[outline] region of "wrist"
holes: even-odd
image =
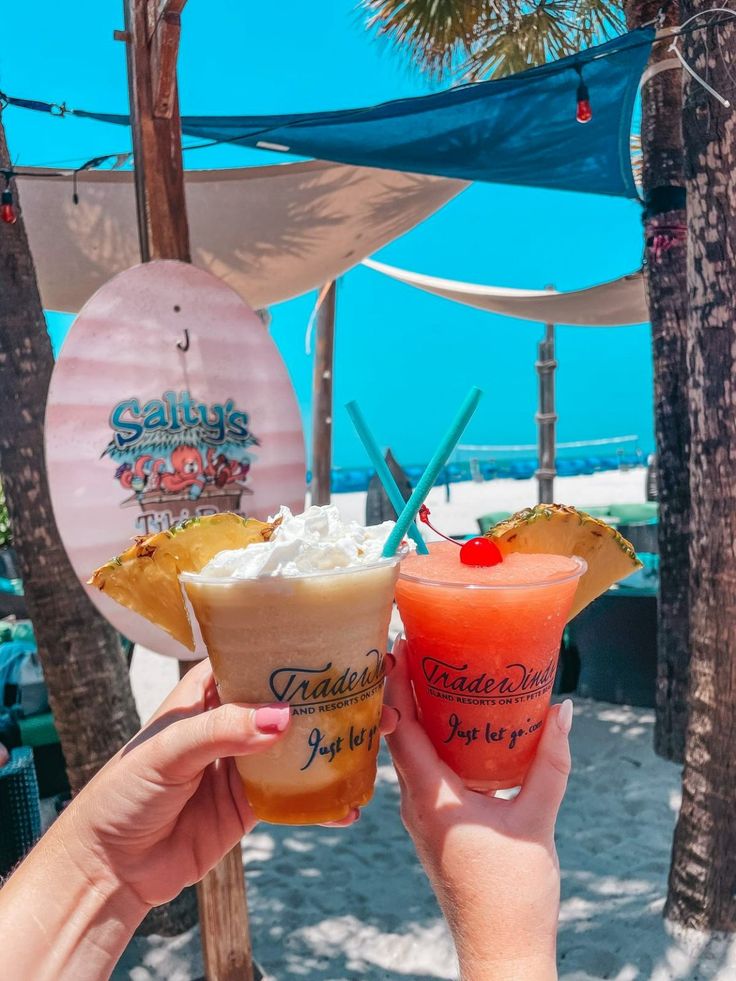
[[[32,978],[36,981],[93,981],[108,976],[149,908],[102,863],[92,849],[83,853],[84,845],[74,838],[73,822],[65,820],[66,814],[51,828],[4,886],[0,894],[0,911],[5,929],[4,964],[17,978]]]
[[[459,970],[460,981],[557,981],[558,976],[555,955],[532,955],[528,957],[487,960],[466,955],[459,959],[460,972]]]

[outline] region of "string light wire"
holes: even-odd
[[[689,33],[716,28],[736,17],[736,11],[725,7],[715,7],[694,14],[679,26],[657,29],[654,43],[673,37],[670,49],[686,71],[727,108],[731,107],[730,102],[718,93],[692,69],[676,46],[677,38]],[[24,100],[12,98],[0,91],[0,111],[8,106],[36,111],[44,111],[61,118],[71,114],[83,119],[76,109],[68,107],[66,103],[44,103],[38,100]],[[182,153],[227,144],[236,145],[242,140],[251,140],[256,137],[268,135],[271,129],[265,127],[262,131],[226,138],[216,138],[182,147]],[[550,73],[577,68],[576,63],[561,68],[555,63],[538,68],[547,68]],[[589,62],[615,56],[618,51],[608,51],[589,56]],[[701,18],[714,14],[725,15],[725,19],[711,21],[703,25],[695,23]],[[664,5],[660,14],[645,26],[654,26],[661,22]],[[67,176],[82,168],[69,168],[55,176]],[[104,159],[123,156],[120,152],[100,155]],[[651,44],[650,40],[643,40],[630,47],[639,47]],[[13,175],[32,177],[42,175],[22,174],[15,169]],[[23,165],[30,169],[40,165]],[[355,114],[361,113],[363,109],[355,109]],[[478,83],[464,83],[470,85]]]
[[[700,18],[714,14],[727,14],[727,19],[736,18],[736,12],[728,8],[722,7],[718,7],[698,12],[690,17],[681,25],[668,49],[674,54],[684,70],[710,94],[726,108],[731,108],[731,102],[714,89],[708,82],[697,73],[687,61],[677,46],[677,40],[690,24]],[[711,22],[703,26],[707,29],[716,25]]]

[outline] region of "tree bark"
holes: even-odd
[[[646,278],[652,335],[654,368],[654,403],[659,521],[660,578],[658,608],[658,672],[656,698],[655,751],[665,758],[682,763],[684,756],[689,665],[689,567],[690,489],[689,483],[690,439],[687,394],[687,326],[685,173],[682,128],[682,70],[670,67],[651,76],[642,87],[642,182],[645,199]],[[633,29],[658,17],[661,0],[627,3],[626,8],[627,24]],[[649,68],[673,59],[668,40],[654,43]],[[664,27],[680,23],[679,3],[667,5]]]
[[[61,542],[52,511],[45,467],[43,432],[45,403],[53,364],[52,353],[16,189],[12,187],[18,222],[0,226],[0,461],[3,482],[28,608],[33,624],[55,720],[73,791],[78,791],[138,728],[139,721],[130,686],[127,664],[116,632],[97,612],[78,581]],[[0,122],[0,168],[11,168],[4,131]]]
[[[734,379],[736,342],[736,119],[731,108],[725,108],[696,81],[686,79],[683,119],[687,178],[690,410],[693,467],[690,474],[692,535],[690,549],[691,643],[689,718],[686,741],[682,804],[675,834],[665,916],[679,925],[711,931],[736,931],[736,751],[736,574],[733,555],[736,538],[736,425]],[[718,27],[685,34],[681,42],[687,62],[716,89],[732,98],[736,53],[736,28],[733,21],[720,18]],[[683,20],[708,8],[702,0],[683,2]]]
[[[18,222],[0,225],[0,458],[0,469],[29,612],[32,620],[50,700],[73,792],[77,792],[140,727],[131,688],[127,662],[117,633],[97,611],[78,582],[58,533],[50,500],[45,465],[43,430],[46,399],[53,365],[53,357],[16,188],[12,186]],[[177,935],[192,926],[197,915],[193,889],[185,890],[171,903],[150,912],[139,932]],[[4,129],[0,121],[0,169],[10,168]]]

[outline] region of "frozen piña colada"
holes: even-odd
[[[222,702],[288,703],[291,709],[290,727],[278,744],[265,753],[236,760],[251,805],[258,817],[275,823],[304,824],[339,820],[371,798],[375,779],[387,636],[398,566],[404,552],[385,560],[380,553],[394,523],[365,528],[354,522],[343,522],[336,507],[312,507],[295,517],[285,508],[269,523],[225,513],[194,519],[135,543],[130,549],[96,571],[89,581],[117,601],[149,618],[193,651],[194,639],[180,582],[184,585],[209,653]]]
[[[286,736],[267,752],[235,760],[256,816],[275,823],[300,824],[339,820],[371,798],[375,780],[383,686],[386,642],[400,555],[386,560],[380,554],[393,522],[367,528],[341,520],[336,506],[313,507],[298,517],[283,508],[270,541],[217,555],[197,574],[186,574],[181,579],[200,626],[223,702],[288,702],[292,716]]]

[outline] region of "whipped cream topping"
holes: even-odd
[[[293,515],[288,508],[282,506],[277,517],[281,519],[270,540],[262,543],[254,543],[243,549],[227,550],[218,553],[199,573],[200,577],[215,580],[225,578],[248,579],[269,576],[297,576],[339,569],[360,568],[379,562],[384,544],[394,526],[394,522],[388,521],[380,525],[365,527],[353,521],[344,522],[335,505],[311,506],[303,514]]]

